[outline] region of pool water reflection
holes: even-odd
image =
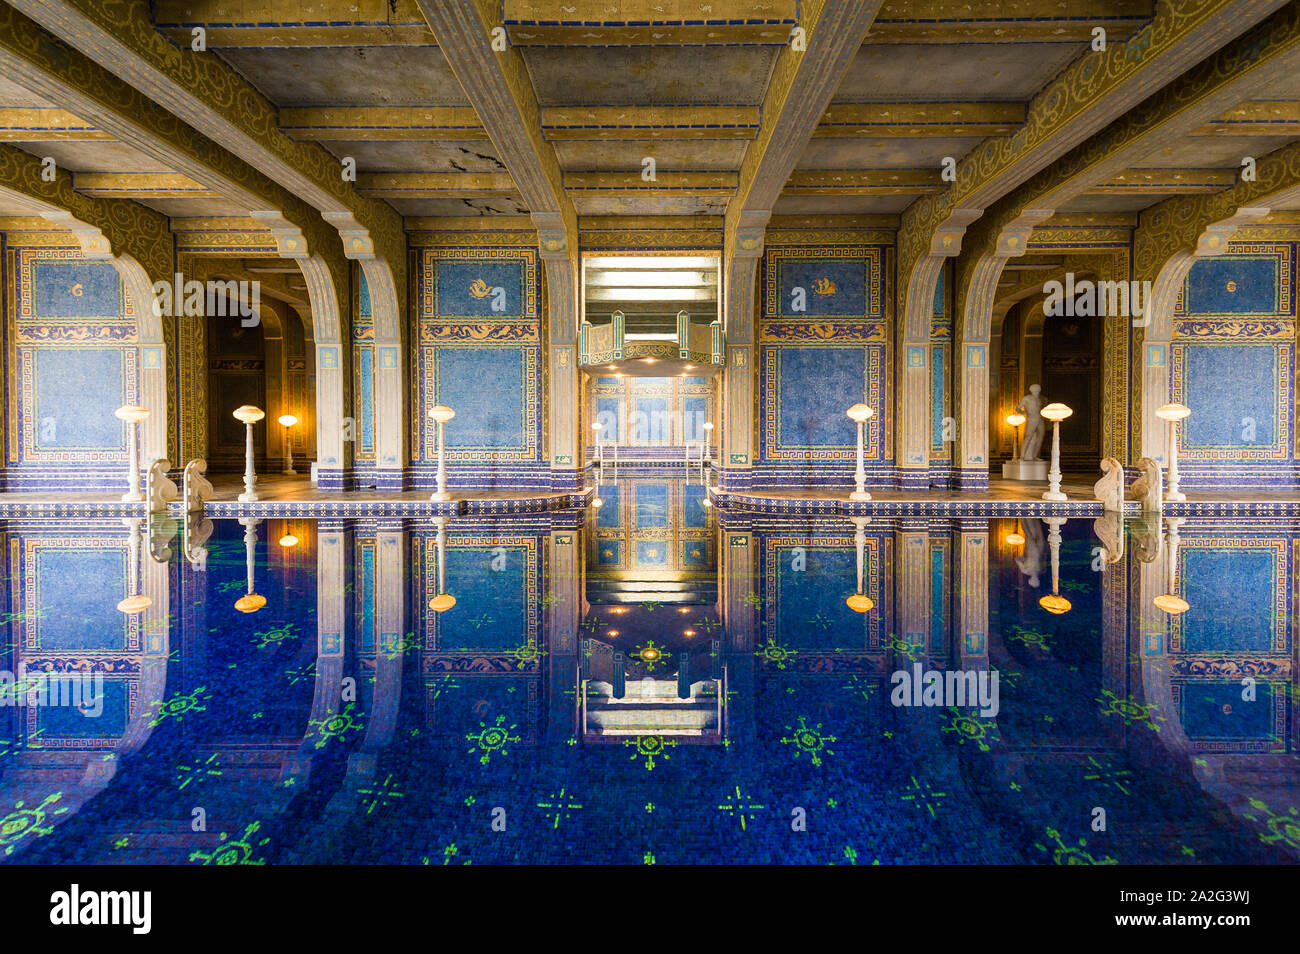
[[[1088,520],[801,519],[710,510],[689,482],[640,480],[601,487],[601,508],[493,519],[410,520],[8,521],[5,611],[0,716],[0,860],[47,863],[527,862],[1106,863],[1292,862],[1300,851],[1298,763],[1291,706],[1300,525],[1279,519]],[[932,670],[998,674],[996,715],[936,694],[930,704],[898,705],[898,685]],[[37,674],[101,677],[94,705],[23,704]]]

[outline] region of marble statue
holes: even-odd
[[[1024,413],[1027,419],[1020,454],[1021,461],[1037,461],[1045,431],[1045,420],[1040,414],[1043,403],[1040,396],[1042,387],[1038,384],[1032,384],[1029,389],[1029,393],[1024,396],[1016,406],[1016,410]]]
[[[1098,500],[1102,501],[1104,512],[1122,512],[1124,497],[1124,470],[1116,458],[1108,458],[1101,461],[1101,468],[1104,475],[1094,486],[1094,494]]]
[[[1023,525],[1025,540],[1023,554],[1015,558],[1015,562],[1021,573],[1028,578],[1027,583],[1036,589],[1039,585],[1039,578],[1044,568],[1044,538],[1041,521],[1031,518],[1024,521]]]

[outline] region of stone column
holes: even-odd
[[[987,520],[961,521],[954,538],[955,570],[953,586],[956,598],[956,611],[953,629],[954,638],[953,661],[958,668],[985,670],[989,665],[988,627],[989,601],[989,537]]]
[[[719,484],[723,489],[742,490],[751,486],[756,453],[754,409],[755,403],[755,363],[757,359],[754,319],[757,279],[763,247],[763,226],[743,223],[737,232],[732,253],[724,264],[724,327],[726,339],[726,356],[722,385],[722,427]],[[766,216],[749,216],[753,221],[766,223]]]
[[[538,224],[540,255],[543,264],[547,302],[547,340],[548,380],[547,399],[550,482],[552,491],[571,491],[580,489],[582,482],[582,451],[584,436],[580,435],[577,354],[578,317],[578,275],[577,250],[573,248],[560,213],[535,213],[533,219]]]

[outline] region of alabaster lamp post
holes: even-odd
[[[865,594],[864,579],[865,528],[869,518],[854,516],[855,532],[856,566],[856,582],[854,594],[847,598],[846,603],[851,610],[858,613],[867,613],[874,607],[874,601]]]
[[[128,432],[128,492],[120,498],[125,502],[137,502],[145,499],[140,486],[140,473],[141,469],[139,455],[138,425],[149,417],[150,413],[149,409],[139,405],[125,405],[115,411],[113,415],[126,424]]]
[[[234,608],[241,613],[250,614],[256,612],[267,605],[266,597],[255,592],[255,556],[257,540],[256,528],[259,521],[255,518],[242,518],[238,521],[245,528],[244,539],[246,555],[246,593],[236,600]]]
[[[1164,495],[1166,500],[1185,501],[1187,496],[1179,491],[1179,477],[1177,467],[1177,434],[1178,422],[1188,417],[1191,412],[1190,408],[1178,403],[1168,403],[1155,410],[1156,417],[1168,423],[1167,488]]]
[[[1039,603],[1042,608],[1055,615],[1065,614],[1073,607],[1070,601],[1059,593],[1060,550],[1062,539],[1060,529],[1067,519],[1063,517],[1049,517],[1043,518],[1050,528],[1048,538],[1051,559],[1052,593],[1041,597]]]
[[[432,494],[430,499],[434,501],[448,501],[452,497],[446,489],[445,443],[445,424],[455,417],[455,412],[451,407],[444,405],[436,405],[429,410],[428,415],[435,423],[437,431],[437,490]]]
[[[281,474],[295,476],[296,472],[293,466],[290,428],[300,422],[293,414],[284,414],[279,417],[277,422],[285,428],[285,464]]]
[[[128,575],[128,595],[117,604],[117,610],[128,615],[137,615],[152,605],[152,599],[140,592],[140,572],[142,549],[141,518],[129,518],[122,521],[131,530],[128,539],[129,560]]]
[[[865,404],[859,403],[850,407],[846,413],[849,418],[855,422],[857,431],[856,448],[856,462],[855,477],[856,489],[850,495],[850,499],[856,501],[863,501],[872,500],[871,496],[865,489],[864,442],[864,425],[873,415],[873,409]]]
[[[236,409],[232,414],[236,419],[245,424],[246,430],[246,463],[244,477],[245,491],[236,498],[242,502],[253,502],[260,499],[255,491],[256,477],[254,466],[254,443],[252,425],[265,417],[265,412],[258,408],[250,405],[245,405]]]
[[[1177,594],[1177,569],[1179,538],[1179,528],[1185,518],[1168,518],[1169,527],[1168,546],[1166,551],[1168,563],[1168,592],[1154,598],[1153,604],[1168,615],[1179,615],[1190,610],[1190,604]]]
[[[445,561],[446,547],[445,534],[446,518],[438,517],[434,519],[437,530],[435,538],[437,566],[436,581],[437,592],[428,605],[436,613],[443,613],[455,606],[456,602],[455,597],[445,592]]]
[[[1027,417],[1021,413],[1016,411],[1007,415],[1005,419],[1006,423],[1013,428],[1013,454],[1012,463],[1017,462],[1020,458],[1020,440],[1019,427],[1027,422]]]
[[[1040,412],[1042,417],[1052,422],[1053,428],[1052,454],[1049,475],[1049,490],[1042,495],[1042,499],[1054,501],[1066,501],[1067,495],[1060,490],[1062,475],[1060,468],[1060,445],[1059,430],[1060,422],[1073,414],[1072,408],[1060,403],[1055,403],[1045,406]]]
[[[705,464],[711,463],[711,448],[712,432],[714,428],[714,424],[710,421],[705,421],[702,425],[704,432],[704,449],[703,460]]]
[[[601,433],[603,425],[598,421],[592,423],[593,437],[596,445],[598,465],[603,468],[604,462],[603,447],[603,443],[601,439]]]

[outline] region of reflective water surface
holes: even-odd
[[[600,487],[598,508],[496,519],[402,520],[8,521],[0,718],[0,860],[15,862],[211,863],[382,862],[446,864],[520,862],[1119,863],[1292,862],[1300,848],[1292,694],[1300,524],[1281,520],[801,519],[715,511],[691,482],[642,478]]]

